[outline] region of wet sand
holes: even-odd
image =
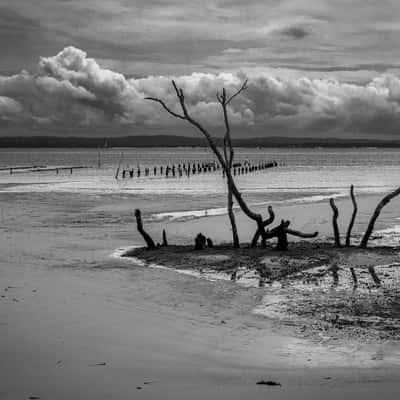
[[[285,399],[336,398],[396,399],[400,375],[399,360],[393,357],[393,349],[386,343],[365,344],[347,341],[331,344],[296,338],[289,327],[284,331],[277,329],[269,319],[252,313],[262,298],[262,291],[255,288],[245,288],[226,282],[211,282],[169,271],[135,266],[130,261],[110,257],[116,248],[142,243],[134,227],[133,209],[139,205],[132,199],[121,201],[104,197],[46,193],[42,194],[1,194],[0,289],[0,343],[1,399],[22,399],[34,396],[44,399],[135,399],[201,399],[205,398],[232,399]],[[227,227],[222,216],[183,222],[150,222],[148,228],[159,233],[166,225],[170,241],[181,242],[201,230],[205,235],[210,228],[216,241],[226,238]],[[330,213],[326,203],[279,208],[279,214],[295,217],[294,228],[305,230],[319,224],[329,235]],[[251,235],[252,227],[239,215],[242,236]],[[255,385],[261,379],[281,382],[278,387]],[[394,202],[383,217],[391,220],[398,204]],[[372,195],[361,208],[361,213],[376,201]],[[113,212],[113,201],[120,211]]]

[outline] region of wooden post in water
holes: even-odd
[[[115,178],[116,179],[118,179],[119,172],[121,163],[123,158],[124,153],[122,151],[118,166],[116,171]]]

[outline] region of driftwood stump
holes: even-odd
[[[144,230],[142,221],[141,216],[141,211],[138,209],[136,209],[135,212],[137,227],[138,232],[141,234],[146,243],[147,247],[148,250],[152,250],[156,248],[155,242],[153,240],[149,234]]]
[[[195,238],[195,250],[203,250],[206,246],[206,238],[202,233],[198,233],[198,234]]]
[[[380,214],[381,211],[385,205],[389,203],[392,199],[400,194],[400,188],[397,188],[397,189],[385,196],[378,204],[369,222],[367,229],[362,238],[360,245],[361,248],[366,248],[370,237],[374,228],[375,223]]]
[[[350,190],[350,196],[352,201],[353,207],[353,211],[346,235],[345,245],[346,247],[350,247],[351,241],[351,234],[354,224],[358,209],[356,200],[354,194],[354,187],[355,186],[351,185]]]
[[[332,222],[334,234],[335,246],[336,247],[341,248],[340,235],[337,221],[339,213],[338,209],[335,203],[333,198],[332,197],[329,201],[331,207],[333,211]]]
[[[259,226],[254,235],[251,243],[251,247],[254,248],[257,246],[257,243],[261,235],[261,238],[265,232],[265,227],[269,225],[274,221],[275,217],[274,211],[273,210],[271,206],[269,206],[268,209],[269,217],[265,220],[262,223],[262,228],[261,230]],[[266,241],[265,239],[262,239],[262,246],[265,247]]]
[[[287,235],[291,235],[304,238],[313,238],[318,236],[318,232],[310,233],[304,233],[299,231],[293,230],[288,228],[290,224],[290,221],[281,220],[281,223],[276,227],[266,232],[263,236],[263,240],[267,240],[276,237],[277,241],[276,250],[282,251],[286,251],[288,248],[288,240]]]
[[[162,246],[167,247],[168,245],[167,236],[166,238],[166,233],[165,229],[163,229],[162,236]]]

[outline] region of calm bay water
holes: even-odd
[[[226,214],[227,187],[221,171],[173,178],[153,174],[153,166],[166,166],[171,164],[216,161],[210,150],[202,148],[150,148],[136,149],[132,148],[100,150],[100,168],[98,168],[99,154],[98,149],[0,149],[0,167],[36,165],[45,165],[49,167],[86,165],[92,168],[76,170],[71,174],[69,170],[40,172],[15,171],[12,175],[8,170],[0,171],[0,193],[10,199],[23,197],[29,201],[44,201],[56,204],[68,198],[78,198],[91,204],[96,203],[95,211],[112,215],[120,211],[131,215],[134,208],[142,209],[147,220],[162,221],[166,219],[179,221],[208,216]],[[235,152],[235,161],[253,163],[277,161],[280,166],[236,177],[236,182],[249,205],[264,212],[267,205],[273,205],[275,210],[286,205],[325,202],[331,197],[348,199],[350,185],[354,184],[358,200],[362,195],[382,194],[400,186],[400,149],[357,149],[239,149]],[[397,243],[400,233],[396,201],[381,215],[379,229],[389,229],[386,236]],[[123,153],[121,169],[141,167],[142,176],[115,180],[115,172]],[[358,220],[362,231],[371,211],[359,212]],[[143,169],[150,167],[150,176],[144,177]],[[301,228],[298,215],[296,224]],[[325,216],[329,209],[320,214]],[[376,204],[376,197],[370,205]],[[311,214],[307,220],[313,220]]]
[[[120,168],[135,168],[140,165],[142,170],[146,167],[192,162],[211,161],[215,159],[210,150],[203,148],[159,148],[137,149],[107,149],[100,152],[101,169],[97,169],[99,154],[97,149],[0,149],[0,167],[26,165],[69,166],[87,165],[94,168],[73,171],[73,175],[64,170],[57,175],[54,171],[37,173],[21,172],[10,175],[8,171],[0,171],[0,184],[3,191],[59,191],[101,193],[161,193],[203,194],[207,193],[220,194],[226,193],[225,183],[219,172],[179,178],[154,177],[151,172],[149,177],[115,180],[114,175],[122,153],[124,154]],[[356,186],[359,193],[384,192],[400,184],[400,151],[396,149],[317,149],[236,149],[235,160],[239,162],[247,160],[252,163],[275,160],[285,165],[279,167],[237,177],[238,185],[243,191],[256,198],[260,195],[275,195],[289,193],[302,197],[323,195],[324,193],[340,195],[352,184]]]

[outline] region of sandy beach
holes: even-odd
[[[397,398],[400,358],[398,347],[388,342],[366,343],[342,340],[327,344],[322,340],[298,338],[289,326],[284,330],[265,317],[252,312],[262,299],[263,291],[257,288],[245,288],[230,282],[213,282],[165,270],[137,266],[129,260],[113,256],[116,249],[142,244],[141,239],[135,230],[132,201],[100,196],[59,193],[1,193],[2,234],[0,256],[0,327],[2,334],[0,368],[2,372],[0,398],[9,400],[29,398],[54,399],[126,399],[131,398],[160,399],[215,398],[222,399],[295,398],[299,399],[320,398]],[[226,216],[215,216],[183,222],[165,221],[149,221],[145,227],[156,234],[166,225],[170,242],[183,242],[199,231],[210,232],[216,242],[227,238]],[[279,214],[294,218],[297,229],[317,228],[329,235],[330,213],[326,203],[280,206]],[[361,215],[367,215],[379,196],[367,196],[360,199]],[[239,213],[238,219],[243,239],[254,231]],[[392,218],[398,204],[393,202],[381,219]],[[278,381],[282,386],[255,385],[260,380]],[[338,201],[338,207],[348,208],[348,199]]]

